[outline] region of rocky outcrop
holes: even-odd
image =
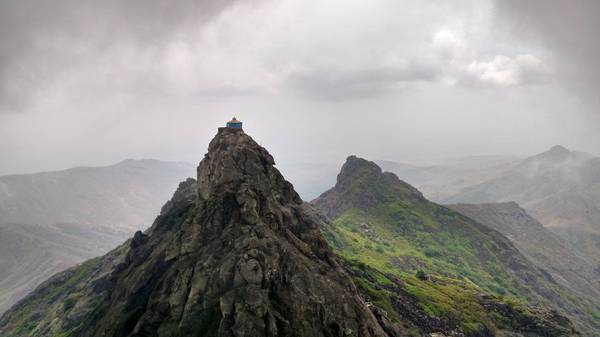
[[[339,264],[321,236],[315,215],[308,211],[290,183],[286,181],[275,167],[273,157],[241,130],[223,128],[209,145],[209,151],[199,165],[197,187],[194,180],[184,181],[147,233],[137,232],[131,240],[112,254],[63,273],[39,288],[0,320],[0,335],[5,336],[353,336],[388,336],[393,329],[384,330],[358,293],[350,278]]]
[[[335,189],[331,189],[325,192],[314,201],[320,211],[329,217],[332,218],[357,205],[367,208],[371,208],[388,201],[392,201],[399,197],[405,198],[409,200],[424,200],[423,195],[416,189],[410,185],[400,181],[396,175],[390,172],[382,172],[381,168],[373,162],[354,156],[349,156],[337,177]],[[378,188],[385,185],[385,189]]]

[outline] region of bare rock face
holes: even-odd
[[[65,333],[75,336],[388,336],[357,292],[350,278],[338,263],[321,236],[315,216],[306,209],[293,187],[274,167],[274,160],[268,153],[241,130],[223,128],[211,142],[207,154],[198,167],[198,181],[189,180],[183,183],[147,233],[138,232],[119,252],[123,256],[106,271],[105,258],[85,270],[70,270],[62,274],[62,282],[70,286],[54,291],[55,282],[38,289],[0,320],[0,336],[44,336]],[[54,315],[53,308],[68,298],[72,299],[62,315]],[[27,311],[30,303],[42,304],[43,311],[30,315]],[[31,330],[22,333],[18,320],[30,322]]]
[[[410,185],[398,179],[396,175],[390,172],[382,172],[381,168],[374,163],[355,156],[349,156],[337,177],[336,185],[331,189],[325,192],[312,202],[327,216],[333,218],[356,205],[360,205],[366,208],[375,207],[384,202],[393,200],[400,197],[410,200],[420,201],[425,200],[422,194],[416,189]],[[386,186],[386,190],[382,191],[374,187],[379,185]]]

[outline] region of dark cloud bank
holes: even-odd
[[[145,0],[117,1],[69,0],[59,1],[42,0],[38,1],[0,1],[0,85],[0,112],[13,112],[24,108],[30,99],[40,91],[60,73],[65,72],[81,63],[92,62],[107,49],[114,49],[124,45],[128,48],[149,49],[161,46],[178,34],[204,24],[224,9],[233,4],[236,0],[204,0],[200,1],[188,0],[177,1]]]
[[[56,169],[78,165],[108,164],[130,157],[196,161],[218,125],[235,113],[245,121],[249,132],[285,160],[319,160],[357,154],[370,158],[406,161],[475,154],[536,153],[557,143],[593,153],[600,143],[598,113],[582,116],[582,111],[597,111],[600,70],[599,1],[575,1],[457,0],[453,2],[402,0],[304,2],[300,0],[262,1],[171,1],[9,0],[0,2],[0,168],[0,174]],[[498,39],[502,27],[508,30],[503,42]]]

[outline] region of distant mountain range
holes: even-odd
[[[584,153],[572,151],[560,146],[556,146],[548,151],[525,159],[514,165],[511,169],[496,177],[463,189],[459,192],[440,201],[447,203],[461,203],[516,202],[545,226],[571,243],[590,258],[600,264],[600,159]]]
[[[179,182],[194,175],[194,166],[188,163],[166,162],[155,160],[133,160],[129,159],[111,166],[101,167],[78,167],[60,171],[21,175],[0,176],[0,223],[51,224],[64,222],[68,223],[110,225],[123,225],[135,229],[147,227],[152,223],[163,200],[167,199],[175,190]]]
[[[600,303],[600,273],[589,260],[581,256],[571,244],[546,228],[517,204],[513,202],[506,203],[470,204],[459,204],[449,205],[449,207],[485,225],[498,231],[504,235],[531,261],[538,267],[550,273],[554,279],[562,285],[597,303]]]
[[[91,258],[105,253],[124,241],[132,234],[131,230],[123,228],[72,224],[34,225],[12,224],[8,225],[0,225],[0,315],[11,306],[49,277],[60,271]]]
[[[441,202],[469,187],[500,176],[511,170],[523,158],[512,156],[473,156],[454,159],[441,164],[430,166],[422,166],[381,160],[375,162],[385,171],[396,173],[403,180],[419,188],[427,198],[437,202]]]
[[[51,275],[90,258],[103,254],[121,243],[137,229],[148,227],[159,212],[162,201],[168,198],[175,190],[179,182],[196,173],[192,164],[152,160],[125,160],[117,164],[104,167],[79,167],[61,171],[0,177],[0,314]]]
[[[416,186],[429,198],[442,204],[518,202],[529,214],[555,233],[572,244],[577,249],[600,268],[600,158],[585,153],[569,150],[561,146],[555,146],[545,152],[525,158],[503,157],[475,157],[471,160],[459,160],[452,164],[427,167],[415,166],[392,162],[380,162],[384,169],[396,173],[399,177]]]

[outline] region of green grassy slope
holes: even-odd
[[[503,235],[453,211],[428,201],[416,190],[390,173],[383,173],[374,163],[351,156],[341,172],[336,186],[319,197],[312,203],[332,219],[332,224],[323,228],[324,235],[339,255],[355,267],[363,265],[380,277],[384,285],[391,276],[401,280],[402,288],[416,299],[424,313],[433,317],[438,317],[472,335],[485,334],[519,325],[516,317],[540,318],[544,315],[530,305],[545,306],[552,305],[573,317],[581,331],[590,333],[598,326],[592,314],[595,310],[586,300],[578,298],[554,282],[551,276],[538,269],[522,256]],[[359,287],[371,291],[361,278],[355,280]],[[378,301],[383,308],[392,309],[386,302],[385,296]],[[510,314],[494,309],[499,306],[512,309]]]

